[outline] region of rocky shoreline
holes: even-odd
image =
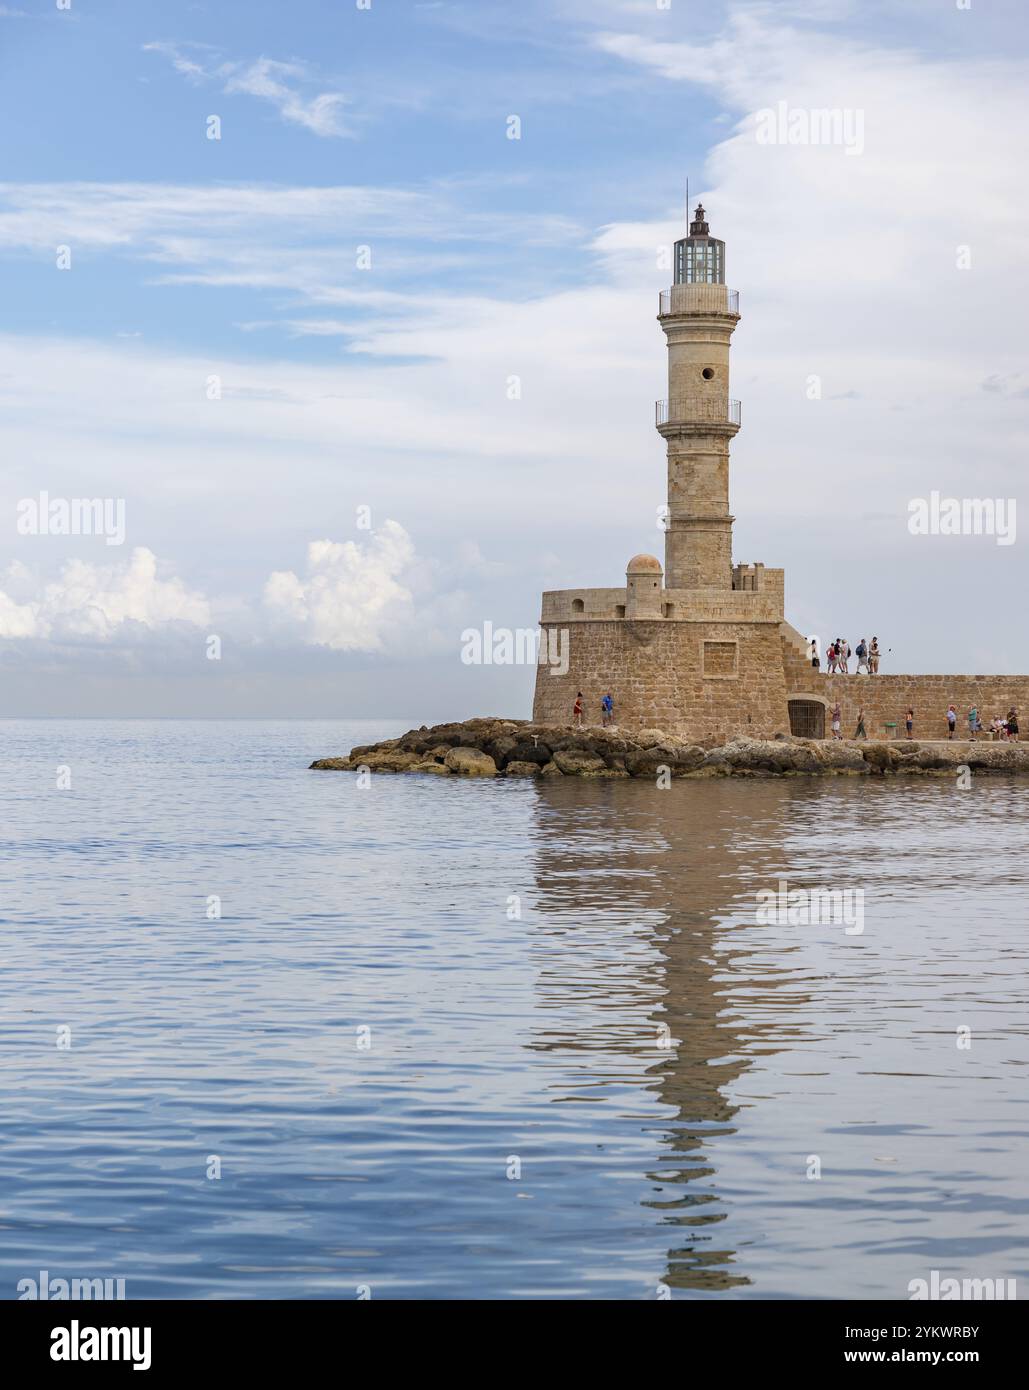
[[[351,749],[348,756],[317,759],[309,767],[314,770],[368,771],[446,776],[522,778],[575,776],[589,778],[684,778],[869,775],[955,776],[963,767],[974,773],[1029,773],[1029,744],[980,742],[808,740],[780,734],[771,740],[736,738],[718,747],[687,743],[656,729],[637,730],[563,727],[499,718],[482,718],[409,731],[401,737]]]

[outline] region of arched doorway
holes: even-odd
[[[822,700],[807,698],[791,698],[788,702],[788,709],[791,734],[797,737],[820,739],[825,738],[825,705]]]

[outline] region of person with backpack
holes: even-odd
[[[868,660],[868,649],[866,641],[862,636],[856,650],[857,663],[856,668],[856,673],[860,673],[863,665],[867,674],[869,673]]]
[[[835,640],[829,644],[826,654],[827,658],[827,670],[829,674],[835,674],[837,666],[837,652]]]

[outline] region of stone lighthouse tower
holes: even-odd
[[[588,723],[597,720],[602,693],[612,693],[616,721],[622,728],[660,730],[694,740],[724,740],[735,734],[770,736],[792,728],[787,682],[796,702],[825,705],[821,695],[811,693],[811,666],[803,638],[784,619],[784,572],[758,563],[733,563],[729,484],[729,446],[740,425],[740,406],[729,395],[730,340],[739,318],[739,295],[725,285],[725,243],[711,236],[703,206],[697,206],[687,235],[675,243],[674,284],[659,293],[658,319],[668,347],[668,398],[657,403],[656,424],[667,445],[667,515],[664,522],[665,564],[650,553],[635,554],[626,567],[624,587],[551,590],[542,595],[540,626],[547,639],[540,652],[564,652],[564,661],[545,660],[537,668],[533,713],[539,723],[566,724],[581,691]]]
[[[656,425],[667,442],[668,515],[665,542],[665,583],[668,588],[688,590],[732,589],[732,517],[729,511],[729,442],[740,426],[740,405],[729,396],[729,353],[731,336],[739,319],[738,294],[725,286],[725,243],[711,236],[703,205],[698,204],[687,236],[675,243],[674,285],[661,295],[659,319],[668,343],[668,399],[657,403]]]

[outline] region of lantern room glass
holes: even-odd
[[[702,283],[725,284],[725,270],[724,241],[701,235],[683,238],[675,243],[675,283]]]

